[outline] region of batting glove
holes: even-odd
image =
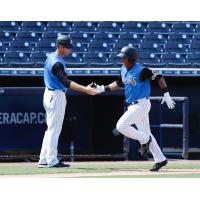
[[[165,94],[164,92],[164,96],[161,103],[162,105],[165,101],[169,109],[174,109],[175,108],[175,104],[176,104],[172,99],[169,93],[170,92],[166,92]]]
[[[93,83],[92,87],[96,89],[95,90],[99,93],[105,92],[105,87],[106,86],[102,85],[101,86],[95,83]]]

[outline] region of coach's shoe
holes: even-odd
[[[167,159],[159,163],[155,163],[151,169],[149,170],[152,171],[157,171],[164,166],[167,165],[168,161]]]
[[[140,151],[141,155],[143,158],[147,158],[147,154],[149,150],[149,146],[151,141],[152,141],[151,137],[150,135],[149,141],[145,144],[141,145],[141,147]]]
[[[38,167],[39,168],[48,168],[47,164],[40,164],[39,162]]]
[[[58,162],[58,163],[50,167],[51,168],[57,168],[70,167],[70,165],[69,164],[65,164],[61,162]]]

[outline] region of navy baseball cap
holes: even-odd
[[[61,45],[69,49],[71,49],[75,46],[73,46],[71,37],[64,35],[59,35],[56,40],[57,47],[59,45]]]

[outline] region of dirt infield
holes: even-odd
[[[76,162],[70,163],[70,168],[52,168],[50,169],[46,168],[42,169],[37,167],[37,163],[0,163],[0,177],[45,177],[67,177],[65,178],[72,177],[96,177],[124,177],[129,178],[136,177],[145,177],[143,178],[156,177],[160,178],[169,177],[184,177],[200,178],[200,161],[194,160],[196,161],[186,160],[169,160],[169,164],[158,172],[150,172],[149,170],[154,163],[151,161],[139,161],[101,162]]]

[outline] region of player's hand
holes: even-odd
[[[102,85],[101,86],[95,83],[92,83],[92,87],[99,93],[105,92],[105,87],[106,86]]]
[[[94,89],[92,86],[93,83],[92,83],[87,86],[86,87],[86,93],[90,95],[94,95],[99,93],[95,90],[97,89]]]
[[[161,103],[162,105],[165,101],[169,109],[174,109],[175,108],[175,104],[176,104],[172,99],[169,93],[170,92],[166,92],[165,94],[164,92],[164,96]]]

